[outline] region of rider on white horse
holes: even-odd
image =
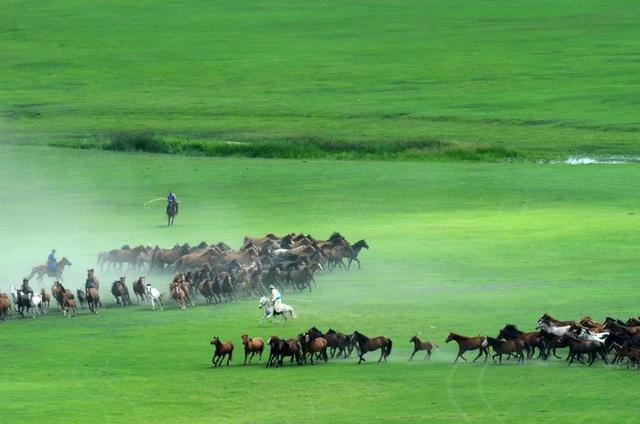
[[[269,288],[271,292],[271,297],[272,295],[271,301],[273,305],[275,312],[280,313],[283,311],[282,300],[282,296],[280,292],[272,285],[270,285]]]

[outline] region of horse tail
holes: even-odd
[[[433,344],[434,348],[436,349],[440,349],[440,348],[437,344]]]
[[[229,356],[228,361],[232,361],[232,357],[233,351],[234,350],[233,347],[232,347],[229,352]]]
[[[389,337],[388,340],[388,344],[385,353],[385,358],[387,358],[390,354],[392,350],[392,346],[393,344],[391,339]]]

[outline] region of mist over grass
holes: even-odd
[[[581,391],[575,407],[594,420],[633,419],[636,374],[617,367],[567,367],[563,361],[528,361],[524,366],[480,364],[451,365],[456,348],[443,342],[448,331],[492,336],[508,321],[530,331],[545,310],[563,319],[637,315],[637,303],[631,295],[636,286],[640,203],[620,181],[636,181],[640,170],[636,165],[588,166],[470,163],[415,163],[309,160],[305,161],[193,157],[0,145],[0,181],[4,181],[4,219],[0,220],[0,235],[8,247],[0,257],[3,274],[0,291],[19,280],[34,264],[43,263],[52,246],[73,262],[64,285],[73,289],[83,286],[86,268],[94,267],[97,252],[128,243],[169,246],[177,242],[224,241],[237,249],[244,235],[303,231],[323,239],[336,229],[353,241],[364,237],[372,249],[361,251],[362,271],[322,273],[312,293],[285,293],[285,301],[296,308],[300,318],[285,325],[278,322],[258,328],[260,313],[255,300],[215,306],[199,305],[182,312],[170,301],[166,312],[150,312],[148,305],[124,309],[113,307],[109,287],[114,278],[125,275],[129,284],[140,272],[97,272],[103,283],[102,298],[110,306],[94,316],[85,312],[70,320],[55,312],[37,319],[12,318],[0,326],[6,337],[0,371],[15,383],[0,385],[0,396],[8,406],[2,418],[8,422],[69,420],[67,416],[51,416],[49,406],[82,412],[87,419],[116,421],[199,421],[216,416],[231,421],[273,421],[273,402],[283,418],[297,419],[299,411],[291,403],[311,408],[317,421],[384,417],[449,422],[453,419],[489,422],[514,417],[523,422],[572,422],[576,415],[566,413],[566,393]],[[311,326],[393,337],[394,347],[389,364],[356,366],[353,359],[311,367],[268,370],[261,366],[241,367],[240,334],[292,336]],[[214,334],[238,344],[231,369],[211,370],[209,341]],[[431,362],[408,362],[410,337],[418,333],[440,345]],[[166,228],[163,200],[145,208],[146,201],[163,196],[169,188],[176,192],[183,206],[173,228]],[[274,398],[273,384],[283,379],[298,389]],[[170,276],[149,275],[149,281],[166,294]],[[190,406],[184,412],[174,409],[177,391]],[[62,398],[51,397],[52,392],[65,392]],[[237,411],[254,410],[248,418]],[[320,377],[322,384],[308,386]],[[313,409],[319,404],[333,407]]]

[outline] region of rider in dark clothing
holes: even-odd
[[[47,262],[47,270],[50,272],[55,272],[56,268],[57,261],[55,257],[56,250],[52,249],[48,257]]]
[[[167,207],[167,215],[171,206],[171,205],[175,203],[176,207],[176,212],[177,214],[179,205],[177,201],[176,194],[171,191],[169,191],[169,193],[167,197],[168,204]]]

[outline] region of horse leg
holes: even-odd
[[[430,359],[431,355],[431,350],[427,350],[427,353],[428,351],[426,358],[425,356],[425,360],[426,360]]]
[[[479,353],[476,357],[472,362],[474,362],[478,359],[485,353],[483,349],[481,347]],[[488,358],[488,355],[487,356]]]
[[[381,349],[381,354],[379,360],[376,362],[380,363],[382,360],[384,356],[385,351],[384,347],[379,348]],[[386,362],[386,359],[385,360]]]
[[[418,350],[414,350],[409,359],[409,361],[412,361],[414,356],[417,351]]]

